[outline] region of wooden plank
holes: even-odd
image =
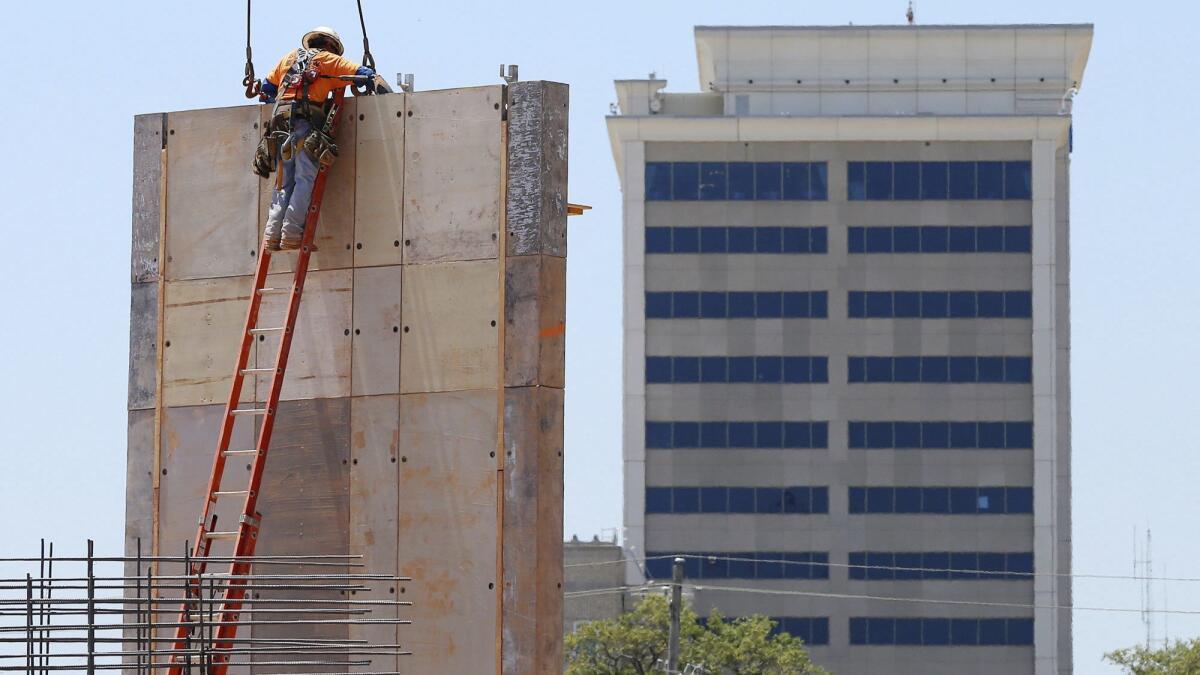
[[[502,86],[413,93],[408,96],[408,116],[405,131],[404,224],[404,262],[423,262],[496,258],[498,247],[500,180]]]
[[[166,275],[172,280],[234,276],[252,273],[258,246],[257,232],[259,180],[249,168],[258,139],[259,106],[237,107],[168,113],[167,256]]]
[[[399,395],[351,398],[351,453],[349,507],[349,546],[351,554],[362,555],[363,570],[369,573],[397,575],[398,534],[399,434]],[[396,625],[350,626],[349,638],[366,640],[374,644],[396,644],[401,636]],[[371,592],[353,594],[353,599],[395,601],[398,595],[398,583],[379,583],[372,584]],[[352,672],[375,672],[396,670],[397,656],[373,656],[371,666],[351,667]],[[399,607],[380,606],[373,609],[371,618],[399,618]]]
[[[412,600],[411,617],[414,623],[401,629],[402,644],[414,653],[400,663],[406,674],[495,673],[496,598],[495,589],[497,475],[494,455],[496,444],[496,391],[479,391],[402,395],[400,404],[399,571],[414,580],[402,585],[401,600]]]
[[[503,545],[504,594],[503,605],[503,638],[504,644],[502,673],[560,673],[562,666],[562,633],[563,421],[563,390],[545,387],[510,387],[505,389]]]
[[[526,255],[538,253],[562,257],[566,256],[568,124],[568,85],[542,81],[516,82],[509,87],[507,169],[508,176],[506,208],[507,248],[509,255]]]
[[[359,103],[357,121],[357,170],[355,190],[355,239],[354,262],[355,267],[399,264],[402,260],[404,184],[404,140],[406,94],[391,94],[365,98]]]
[[[130,410],[152,409],[155,405],[156,375],[158,361],[157,350],[158,282],[139,282],[132,285],[131,291],[128,390],[128,406]]]
[[[352,269],[311,272],[307,276],[281,395],[281,400],[346,397],[350,395]],[[285,293],[265,296],[258,322],[260,328],[282,327],[288,298]],[[262,335],[257,343],[258,362],[267,368],[277,362],[279,332]],[[267,287],[290,288],[293,278],[291,274],[268,275]],[[269,392],[270,377],[258,377],[257,400],[264,400]]]
[[[134,124],[132,231],[131,264],[131,276],[134,283],[152,281],[157,278],[159,270],[160,182],[162,178],[160,155],[164,146],[163,133],[167,116],[162,113],[135,115]]]
[[[509,256],[506,261],[505,318],[505,386],[525,386],[540,385],[561,388],[565,385],[565,276],[566,259],[554,256],[533,255],[529,256]]]
[[[221,278],[167,282],[165,287],[163,367],[164,371],[163,396],[165,407],[224,403],[228,398],[240,340],[253,281],[250,277]],[[242,401],[253,400],[253,387],[244,387]],[[253,368],[254,356],[252,352],[247,365]]]
[[[499,287],[497,262],[492,260],[404,266],[401,393],[496,388],[498,342],[496,322]]]
[[[400,265],[354,269],[354,296],[351,368],[352,372],[351,382],[352,395],[357,396],[399,393],[401,337],[400,333],[402,296],[401,289],[403,269]]]
[[[132,410],[128,413],[127,466],[125,489],[125,516],[124,553],[127,557],[136,555],[140,541],[142,555],[149,556],[153,538],[153,496],[154,428],[155,410]],[[131,576],[139,574],[136,562],[130,561],[124,564],[124,574]],[[138,596],[135,588],[126,588],[122,597],[131,598]],[[132,627],[123,631],[125,639],[135,639],[136,632]],[[130,614],[123,616],[123,623],[134,623],[136,617]],[[122,662],[128,664],[134,663],[133,657],[123,657]],[[142,574],[148,568],[149,564],[142,564]]]

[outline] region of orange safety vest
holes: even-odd
[[[356,74],[360,65],[329,51],[318,51],[311,59],[310,67],[317,70],[318,78],[308,85],[308,101],[322,104],[331,92],[347,85],[347,81],[320,76],[347,76]],[[293,51],[281,59],[266,79],[279,87],[296,59],[297,52]],[[280,92],[280,100],[293,100],[301,95],[301,86],[296,86]]]

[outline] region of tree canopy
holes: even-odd
[[[1144,645],[1116,650],[1105,655],[1104,659],[1123,668],[1124,672],[1130,675],[1192,675],[1200,673],[1200,639],[1168,641],[1164,647],[1157,649],[1147,649]]]

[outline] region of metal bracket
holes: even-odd
[[[514,64],[512,65],[500,64],[499,71],[500,76],[506,83],[511,85],[519,80],[518,73],[518,65]],[[507,75],[505,71],[507,67]]]
[[[397,85],[403,93],[412,93],[414,86],[414,74],[410,73],[397,73]]]

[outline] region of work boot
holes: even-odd
[[[277,250],[298,250],[301,246],[302,239],[298,238],[288,238],[286,237],[281,239]]]
[[[265,246],[268,251],[277,251],[281,250],[281,244],[279,238],[269,238],[265,240]]]

